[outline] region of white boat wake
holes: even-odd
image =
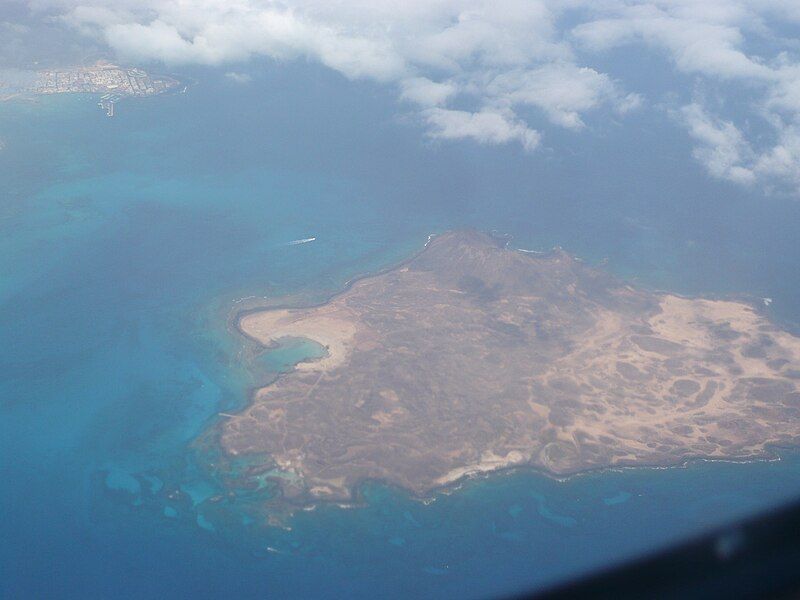
[[[312,242],[316,240],[316,237],[309,237],[311,238],[307,238],[295,240],[291,241],[286,244],[290,246],[304,244]]]

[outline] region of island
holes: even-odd
[[[240,332],[266,349],[288,338],[313,339],[328,350],[322,358],[301,363],[254,393],[248,409],[221,420],[218,439],[229,457],[252,457],[246,477],[268,475],[285,501],[304,506],[319,501],[352,502],[364,480],[378,480],[424,497],[471,476],[509,468],[531,468],[558,477],[610,467],[681,465],[694,458],[743,460],[771,456],[771,449],[800,443],[800,339],[776,326],[755,305],[730,299],[689,298],[635,288],[559,249],[542,255],[511,249],[503,241],[473,230],[433,236],[421,252],[396,268],[357,281],[324,304],[312,307],[253,310],[237,316]]]
[[[138,68],[124,68],[105,61],[100,61],[91,66],[43,70],[38,72],[29,89],[36,94],[88,93],[114,94],[120,96],[150,96],[162,93],[180,85],[176,79],[164,76],[156,77]]]
[[[141,69],[121,67],[108,61],[99,61],[91,66],[80,66],[32,71],[16,70],[0,72],[0,101],[39,95],[45,95],[79,93],[102,94],[99,105],[110,116],[114,116],[114,104],[125,97],[145,97],[159,95],[179,87],[182,83],[174,77],[152,75]]]

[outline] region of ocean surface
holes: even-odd
[[[682,468],[597,472],[559,482],[527,471],[474,480],[425,504],[375,482],[363,487],[363,507],[325,507],[293,516],[284,527],[264,527],[255,515],[270,486],[229,496],[217,477],[212,426],[247,402],[249,389],[317,351],[312,345],[297,343],[245,360],[242,341],[230,327],[230,317],[247,299],[289,297],[305,301],[325,299],[352,277],[390,266],[421,247],[430,233],[466,226],[510,234],[516,247],[541,250],[560,246],[639,285],[685,293],[730,294],[772,299],[771,317],[795,331],[800,320],[800,245],[796,242],[800,202],[712,181],[691,159],[689,140],[664,114],[643,111],[622,127],[610,118],[580,134],[547,130],[544,149],[528,155],[518,148],[432,142],[394,99],[393,91],[346,80],[313,66],[268,66],[247,86],[207,70],[188,74],[199,82],[185,93],[119,103],[115,118],[107,118],[92,96],[66,96],[0,104],[0,408],[0,596],[7,598],[278,597],[481,597],[540,587],[605,566],[800,495],[800,452],[781,450],[780,460],[749,463],[697,462]]]

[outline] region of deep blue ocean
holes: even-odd
[[[312,66],[269,67],[249,85],[239,85],[210,70],[191,74],[199,81],[184,94],[121,102],[109,120],[90,96],[63,96],[0,104],[0,330],[0,596],[5,598],[338,597],[479,597],[539,587],[613,563],[800,494],[800,452],[782,451],[781,460],[741,464],[698,462],[683,468],[592,473],[561,482],[533,473],[513,473],[472,482],[427,504],[375,483],[365,486],[362,508],[325,507],[293,516],[287,528],[263,527],[249,515],[255,498],[229,498],[217,485],[206,435],[221,412],[236,411],[266,371],[287,368],[310,349],[290,346],[265,357],[259,371],[242,359],[242,341],[228,326],[238,301],[251,296],[325,298],[354,276],[387,267],[420,248],[430,233],[464,226],[509,233],[516,247],[544,250],[557,244],[640,285],[686,293],[733,294],[772,298],[772,318],[796,331],[800,318],[800,202],[712,181],[691,158],[688,138],[666,115],[646,112],[628,117],[624,127],[610,118],[582,133],[546,131],[545,148],[529,155],[517,148],[431,142],[386,89],[353,82]],[[289,241],[312,237],[313,243],[289,245]]]

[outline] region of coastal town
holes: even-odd
[[[39,71],[34,90],[38,94],[83,93],[102,93],[98,106],[110,117],[114,116],[116,103],[124,97],[139,97],[152,96],[163,93],[179,85],[176,79],[169,77],[155,77],[138,68],[123,68],[111,63],[101,61],[92,66]]]
[[[99,62],[92,66],[45,70],[39,72],[33,91],[40,94],[79,93],[111,93],[121,96],[150,96],[162,93],[178,85],[178,81],[168,77],[154,77],[139,68],[125,68],[106,62]]]
[[[41,70],[36,72],[25,78],[18,77],[16,84],[4,85],[0,84],[0,91],[5,91],[6,99],[33,94],[42,95],[77,93],[102,94],[98,105],[109,117],[114,116],[114,104],[125,97],[141,97],[154,96],[177,88],[181,84],[177,79],[166,76],[154,76],[139,68],[127,68],[105,61],[99,61],[93,65]]]

